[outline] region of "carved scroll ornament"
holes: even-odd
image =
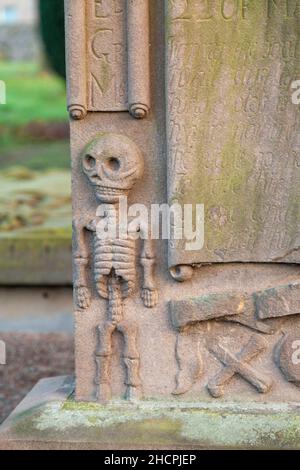
[[[114,112],[129,111],[134,118],[141,119],[146,118],[150,110],[150,82],[149,45],[150,41],[149,32],[149,0],[65,0],[65,10],[67,39],[68,110],[72,119],[82,120],[88,112]]]

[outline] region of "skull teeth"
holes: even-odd
[[[109,195],[112,194],[121,194],[123,191],[119,189],[115,188],[98,187],[98,192],[105,195],[105,194]]]

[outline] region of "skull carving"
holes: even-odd
[[[128,193],[132,188],[137,180],[142,177],[143,171],[143,157],[139,149],[136,144],[126,137],[115,134],[102,134],[89,143],[84,152],[83,159],[83,170],[91,183],[95,188],[97,197],[100,202],[105,202],[110,203],[117,202],[119,197]]]

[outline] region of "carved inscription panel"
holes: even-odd
[[[87,16],[87,44],[88,52],[87,75],[87,83],[88,109],[91,111],[127,111],[127,69],[126,40],[126,4],[125,0],[86,0]]]
[[[300,0],[168,0],[167,5],[167,64],[168,148],[169,198],[171,203],[177,201],[183,204],[205,204],[205,240],[203,249],[196,251],[185,251],[186,241],[171,241],[169,248],[169,266],[192,263],[245,261],[256,262],[300,262],[299,208],[300,194],[300,106],[293,103],[293,82],[300,79]]]

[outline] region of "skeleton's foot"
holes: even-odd
[[[127,385],[125,398],[128,401],[134,402],[140,400],[142,397],[142,390],[140,386],[136,387],[137,386]]]
[[[111,377],[110,366],[111,356],[109,355],[102,356],[97,354],[95,360],[96,358],[96,362],[97,370],[95,383],[96,385],[96,393],[98,401],[104,403],[111,399],[111,390],[110,385]]]
[[[106,403],[111,400],[111,396],[112,396],[111,392],[111,388],[109,384],[105,383],[101,383],[97,385],[97,401],[101,403]]]

